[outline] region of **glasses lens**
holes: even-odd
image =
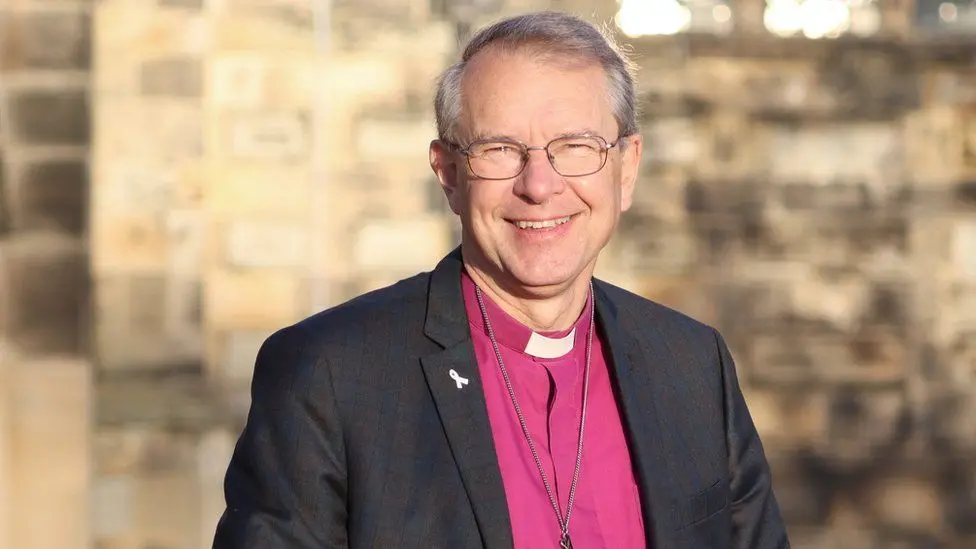
[[[521,171],[525,153],[522,147],[518,144],[506,142],[479,142],[471,145],[468,150],[468,159],[471,170],[476,177],[487,179],[506,179],[514,177]]]
[[[602,168],[605,154],[604,144],[600,139],[593,137],[567,137],[554,140],[549,146],[549,150],[555,170],[562,175],[567,177],[587,175],[597,172]]]

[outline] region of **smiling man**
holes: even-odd
[[[430,145],[430,162],[462,227],[462,244],[430,271],[362,296],[277,332],[266,341],[256,358],[250,414],[228,470],[225,485],[227,508],[215,532],[214,549],[441,548],[783,549],[789,547],[763,449],[739,387],[730,353],[716,330],[662,306],[593,278],[595,263],[631,202],[642,152],[631,67],[619,50],[591,24],[564,14],[544,12],[507,19],[480,31],[440,80],[435,101],[439,138]]]

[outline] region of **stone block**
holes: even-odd
[[[2,137],[0,137],[0,231],[6,231],[12,221],[11,216],[11,211],[14,206],[9,198],[12,191],[9,178],[7,172],[7,163],[5,157],[6,152],[3,146]]]
[[[144,4],[129,2],[100,2],[94,12],[94,34],[93,55],[98,68],[93,74],[92,85],[94,90],[114,97],[138,95],[145,87],[149,91],[182,91],[181,96],[190,91],[195,91],[201,75],[192,76],[193,68],[186,65],[172,64],[174,60],[192,60],[211,51],[213,34],[210,22],[200,11],[181,9],[148,9]],[[180,84],[161,80],[166,73],[178,74],[188,67],[191,71],[191,76],[182,79]]]
[[[307,301],[301,274],[284,271],[264,270],[213,270],[205,276],[204,319],[205,325],[214,330],[261,330],[298,321],[304,312],[303,304]]]
[[[310,121],[309,114],[302,112],[283,112],[281,113],[237,113],[228,117],[217,150],[225,156],[239,160],[255,159],[265,161],[293,161],[302,159],[308,156],[311,148]]]
[[[643,131],[644,139],[644,162],[652,164],[686,165],[701,160],[702,150],[697,128],[693,120],[688,118],[673,118],[657,120],[647,125]]]
[[[201,106],[191,101],[178,101],[156,98],[111,97],[106,94],[100,97],[95,112],[94,127],[99,137],[92,146],[93,168],[97,170],[93,179],[96,187],[104,181],[123,189],[134,188],[139,194],[144,192],[145,183],[138,181],[117,181],[116,178],[149,178],[149,174],[161,172],[176,179],[176,174],[168,174],[181,169],[191,169],[203,155],[204,139],[204,118]]]
[[[729,179],[756,179],[759,175],[759,167],[764,164],[768,151],[767,135],[761,126],[756,125],[746,114],[733,109],[723,109],[700,121],[696,129],[697,151],[688,164],[692,165],[695,173],[700,178]]]
[[[210,213],[218,218],[235,217],[251,217],[300,218],[309,214],[313,180],[310,168],[289,163],[282,165],[269,165],[258,163],[234,163],[212,168],[207,178],[207,208]],[[330,181],[325,182],[317,181],[316,185],[330,185]]]
[[[86,145],[90,139],[89,100],[87,90],[65,88],[55,90],[19,89],[7,90],[11,136],[15,142],[26,145]]]
[[[225,429],[211,429],[202,436],[199,445],[197,460],[197,469],[201,485],[200,523],[202,536],[198,546],[203,547],[212,546],[214,529],[225,507],[225,501],[223,493],[223,482],[237,439],[237,430]]]
[[[60,160],[38,161],[24,165],[15,193],[18,203],[13,225],[18,229],[27,230],[49,230],[64,231],[79,237],[85,232],[88,213],[88,166],[82,159],[76,160]]]
[[[965,145],[963,119],[958,109],[946,106],[934,106],[908,113],[904,118],[904,141],[905,161],[909,177],[918,185],[933,185],[958,181],[963,178]]]
[[[134,483],[132,477],[119,475],[120,476],[96,477],[92,492],[92,529],[94,540],[100,540],[123,537],[132,529],[134,502]]]
[[[406,59],[426,58],[430,62],[442,67],[455,56],[458,44],[457,29],[450,19],[446,19],[411,22],[412,15],[396,16],[396,11],[409,10],[416,12],[419,2],[414,4],[401,6],[399,10],[388,10],[381,18],[373,14],[366,16],[342,16],[340,10],[333,16],[334,20],[342,22],[334,27],[334,42],[342,51],[349,51],[379,53],[394,52],[396,56]]]
[[[909,370],[907,342],[898,333],[880,329],[868,330],[849,336],[818,334],[803,335],[803,325],[796,321],[782,320],[775,335],[755,335],[741,347],[747,352],[748,382],[767,387],[823,386],[827,387],[848,386],[860,387],[889,386],[903,382]]]
[[[314,3],[306,0],[226,0],[221,3],[220,10],[224,13],[249,18],[266,20],[275,24],[293,28],[297,30],[311,30],[314,24],[315,10]]]
[[[214,49],[227,51],[240,50],[297,51],[315,51],[316,43],[311,22],[311,4],[306,7],[291,9],[297,7],[281,5],[276,9],[272,6],[272,12],[278,17],[269,17],[258,10],[226,10],[215,15],[214,26]]]
[[[267,220],[240,220],[230,223],[227,229],[226,251],[228,264],[234,267],[264,267],[302,268],[308,264],[309,244],[308,227],[304,224],[285,221]]]
[[[201,275],[201,271],[205,255],[207,228],[207,219],[201,211],[193,210],[172,210],[166,215],[169,245],[168,272],[171,277],[182,279],[198,279]]]
[[[848,473],[869,468],[883,458],[897,455],[905,443],[908,412],[906,396],[901,389],[888,388],[872,391],[854,387],[831,393],[828,409],[828,424],[825,436],[816,441],[812,448],[813,454],[819,458],[826,470],[834,474]]]
[[[356,149],[366,162],[385,164],[399,162],[414,162],[424,165],[430,141],[436,138],[436,128],[432,120],[422,118],[418,119],[365,119],[360,121],[356,136]]]
[[[200,98],[203,90],[203,68],[201,58],[182,55],[145,61],[142,65],[139,78],[141,95],[183,98]]]
[[[968,73],[953,71],[946,67],[935,67],[927,69],[922,76],[922,89],[924,104],[929,105],[952,105],[959,106],[976,103],[976,76]]]
[[[631,262],[620,270],[632,272],[635,279],[633,289],[638,294],[669,307],[679,310],[683,313],[705,323],[714,324],[717,319],[717,310],[712,293],[707,288],[707,283],[702,277],[691,274],[648,276],[647,272]]]
[[[122,422],[124,424],[100,425],[95,432],[93,440],[93,453],[95,461],[95,476],[106,479],[117,479],[159,474],[169,474],[185,472],[195,469],[196,455],[198,451],[198,433],[174,430],[158,426],[140,424],[136,422]]]
[[[668,276],[691,272],[701,258],[700,243],[692,232],[687,230],[683,224],[667,225],[650,217],[621,228],[620,234],[624,239],[621,244],[621,260],[626,267],[649,276]]]
[[[449,229],[443,219],[435,217],[420,218],[405,220],[375,220],[365,225],[356,233],[353,254],[353,259],[360,268],[370,270],[383,270],[397,272],[406,272],[427,270],[449,251]]]
[[[679,78],[671,82],[658,81],[663,74],[650,74],[641,79],[642,90],[659,93],[665,96],[683,96],[691,98],[700,98],[710,105],[718,105],[736,110],[759,114],[804,113],[819,114],[828,113],[836,107],[836,99],[823,89],[813,67],[793,60],[773,61],[751,61],[723,58],[719,56],[692,56],[679,68]],[[658,59],[647,63],[662,62]]]
[[[955,232],[953,240],[954,255],[954,262],[956,265],[956,270],[962,278],[962,279],[976,284],[976,215],[972,219],[959,221],[955,228]]]
[[[70,548],[86,549],[90,538],[89,517],[89,475],[91,467],[92,376],[90,364],[80,359],[53,358],[8,364],[10,408],[11,465],[14,473],[11,484],[11,508],[12,546],[26,549]],[[57,516],[57,528],[52,528],[50,517]]]
[[[795,128],[773,128],[770,133],[768,155],[770,176],[775,180],[786,182],[813,182],[823,184],[838,182],[886,182],[893,177],[896,181],[900,180],[901,171],[898,165],[900,150],[899,136],[895,127],[887,124],[861,124],[857,125],[818,126]]]
[[[326,84],[329,67],[320,55],[296,52],[286,54],[270,52],[235,52],[218,52],[210,63],[210,104],[222,109],[247,110],[265,109],[270,110],[306,109],[321,99],[322,87]]]
[[[394,104],[402,99],[407,79],[406,74],[406,66],[398,60],[387,55],[343,52],[337,52],[329,60],[326,76],[322,91],[328,97],[333,108],[349,106],[346,112],[340,112],[345,118],[360,110],[366,105],[389,103]]]
[[[146,58],[155,57],[161,54],[202,54],[211,50],[212,38],[210,21],[203,13],[183,10],[165,10],[147,9],[144,2],[113,2],[100,2],[94,12],[94,54],[96,59],[113,59],[113,53],[121,49],[147,54]]]
[[[6,333],[11,340],[24,350],[48,353],[68,353],[81,351],[85,325],[85,308],[89,289],[86,254],[80,242],[64,236],[29,233],[0,242],[0,291],[6,294],[6,311],[0,311],[0,330]]]
[[[201,292],[199,281],[168,278],[160,272],[98,277],[95,283],[95,344],[100,367],[106,371],[170,370],[181,371],[199,364],[202,354],[200,298]]]
[[[124,162],[118,162],[96,164],[92,169],[94,192],[93,200],[94,222],[100,222],[99,218],[122,214],[127,215],[147,214],[161,217],[174,205],[173,195],[179,179],[178,167],[170,165]]]
[[[108,214],[94,217],[91,224],[91,259],[93,272],[97,274],[128,272],[164,272],[169,264],[171,242],[165,221],[153,215],[134,215]]]
[[[917,74],[919,69],[918,56],[914,55],[907,44],[889,43],[882,45],[864,43],[830,48],[820,61],[820,81],[825,89],[839,100],[840,111],[851,116],[870,118],[885,116],[897,116],[920,105],[921,97]]]
[[[223,337],[223,354],[219,368],[221,382],[247,386],[251,380],[258,351],[265,340],[276,328],[265,330],[237,330],[226,333]]]
[[[167,8],[177,8],[193,10],[200,10],[203,6],[204,0],[157,0],[160,7]]]
[[[95,437],[95,455],[96,465],[93,518],[94,541],[100,546],[140,549],[148,546],[161,547],[200,547],[201,529],[212,529],[212,525],[202,524],[201,495],[203,482],[211,483],[212,479],[202,474],[200,463],[205,438],[209,454],[220,450],[204,433],[211,432],[205,425],[196,425],[189,429],[176,429],[145,423],[131,423],[121,426],[102,427]]]
[[[38,69],[47,70],[87,70],[90,66],[90,39],[91,19],[88,11],[61,9],[16,12],[7,12],[0,17],[0,70],[5,71]]]
[[[98,502],[102,509],[96,516],[97,523],[104,528],[95,538],[96,546],[117,549],[138,549],[148,547],[172,548],[199,547],[200,533],[200,495],[199,482],[190,471],[173,474],[163,474],[131,478],[111,479],[126,487],[114,493],[104,490],[106,479],[98,481],[104,486],[99,495],[103,497]],[[123,513],[110,521],[106,516],[113,512]]]
[[[953,200],[958,204],[964,207],[976,208],[976,180],[968,180],[956,184],[953,195]]]

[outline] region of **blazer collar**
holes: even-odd
[[[427,311],[424,327],[425,335],[443,347],[448,348],[470,338],[467,316],[462,295],[461,276],[463,265],[461,250],[459,246],[440,261],[431,274],[428,294]]]
[[[487,407],[464,305],[461,283],[462,263],[460,249],[456,249],[439,263],[430,275],[424,333],[443,348],[420,359],[424,374],[476,520],[484,549],[511,549],[514,545],[506,497],[487,411]]]

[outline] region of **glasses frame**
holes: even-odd
[[[465,157],[469,172],[479,179],[500,181],[514,178],[521,175],[528,163],[530,150],[544,150],[550,165],[556,173],[563,177],[585,177],[599,172],[605,167],[608,157],[609,150],[617,146],[627,136],[619,136],[613,143],[598,135],[585,133],[580,134],[560,136],[550,141],[544,146],[530,146],[518,140],[512,139],[484,139],[476,140],[463,147],[451,141],[441,140],[452,149]],[[586,138],[595,139],[600,142],[600,155],[601,159],[600,166],[593,171],[581,174],[565,175],[555,166],[554,158],[549,149],[554,142],[575,138]],[[521,166],[515,174],[507,177],[484,177],[475,172],[471,164],[471,156],[470,147],[484,143],[502,143],[514,145],[521,149]]]

